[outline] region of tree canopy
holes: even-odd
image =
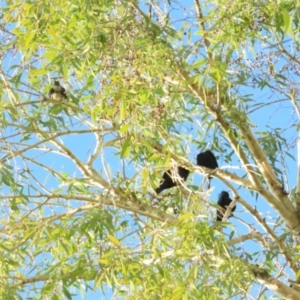
[[[109,0],[23,1],[4,1],[1,7],[0,30],[1,34],[0,105],[1,188],[0,299],[9,299],[75,299],[79,293],[108,292],[120,299],[206,299],[300,299],[300,221],[299,130],[300,51],[299,30],[300,1],[200,1],[115,1]],[[155,194],[164,173],[180,167],[190,171],[187,181],[178,181],[176,187]],[[197,166],[196,159],[197,153],[210,149],[218,159],[219,168],[214,170]],[[217,195],[226,190],[233,200],[221,223],[216,221]],[[57,80],[66,91],[67,99],[50,97],[49,92],[54,85]],[[233,205],[238,205],[233,217],[228,219]],[[209,174],[213,178],[209,189],[206,178]]]

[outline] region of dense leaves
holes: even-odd
[[[287,299],[299,299],[300,293],[289,287],[291,282],[299,283],[299,251],[298,238],[300,231],[299,202],[300,182],[296,181],[296,153],[300,112],[298,104],[300,64],[298,19],[300,4],[296,1],[174,1],[78,1],[7,1],[2,5],[0,25],[2,49],[0,82],[1,162],[1,217],[0,291],[1,299],[64,299],[75,299],[80,292],[100,293],[127,299],[224,299],[236,297],[240,299],[270,299],[278,294]],[[156,196],[155,192],[165,171],[179,166],[191,171],[188,180]],[[228,190],[233,201],[231,206],[237,205],[235,216],[228,221],[230,211],[224,214],[223,222],[215,223],[218,193]],[[197,153],[211,149],[216,155],[220,169],[206,170],[196,165]],[[66,90],[68,99],[49,99],[48,94],[57,79]],[[200,175],[216,177],[210,190]]]

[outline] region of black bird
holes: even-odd
[[[221,209],[217,209],[217,221],[222,221],[224,214],[225,213],[227,208],[230,204],[232,201],[229,196],[229,193],[225,191],[222,191],[220,195],[219,194],[218,205],[223,208]],[[232,212],[234,212],[236,208],[236,205],[232,208]],[[229,217],[233,216],[233,214],[232,213]]]
[[[209,150],[207,150],[207,151],[199,153],[197,156],[197,164],[198,166],[202,166],[207,168],[214,169],[218,168],[218,164],[215,155]],[[210,176],[208,176],[209,183],[208,188],[210,188],[210,181],[212,177]]]
[[[174,173],[173,175],[171,170],[169,170],[163,174],[163,179],[161,182],[159,187],[155,190],[157,194],[161,193],[163,190],[171,188],[177,186],[180,182],[185,181],[186,181],[189,174],[189,170],[179,166],[177,169],[177,170],[176,174],[174,169],[173,173]],[[173,178],[171,177],[174,176]]]
[[[54,85],[50,90],[49,94],[49,98],[53,100],[59,100],[67,99],[66,91],[65,88],[60,85],[59,81],[54,81]]]

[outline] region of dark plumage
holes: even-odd
[[[66,91],[64,87],[62,87],[58,81],[54,81],[54,85],[50,90],[49,94],[49,98],[53,100],[59,100],[67,99]]]
[[[199,153],[197,156],[197,165],[200,166],[212,169],[214,169],[218,168],[218,164],[216,158],[213,153],[209,150],[207,150],[207,151]],[[211,176],[208,176],[209,183],[208,184],[208,188],[210,188],[210,184]]]
[[[177,170],[178,170],[178,173],[175,173],[175,169],[173,172],[170,170],[169,170],[163,174],[163,179],[161,182],[159,187],[155,190],[157,194],[158,194],[164,190],[167,189],[171,188],[181,183],[179,182],[186,181],[189,174],[189,170],[179,166]],[[174,173],[176,174],[171,174]]]
[[[214,169],[218,168],[218,164],[216,158],[213,153],[209,150],[206,151],[201,153],[200,152],[197,156],[197,164],[198,166],[202,166],[207,168]]]
[[[230,204],[232,201],[229,196],[229,193],[223,190],[219,196],[218,205],[223,208],[217,209],[217,221],[222,221],[224,214],[225,213],[227,208]],[[234,212],[236,208],[236,205],[232,208],[232,212]],[[232,213],[229,217],[233,216],[233,214]]]

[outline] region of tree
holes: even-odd
[[[265,299],[279,295],[287,299],[299,299],[299,292],[300,176],[294,182],[300,111],[298,103],[300,63],[299,42],[299,5],[293,2],[259,1],[196,1],[187,5],[185,1],[154,1],[142,3],[135,1],[79,1],[41,2],[8,1],[1,8],[2,57],[1,74],[1,213],[1,253],[0,290],[2,299],[40,299],[48,296],[52,299],[73,298],[77,292],[92,289],[111,290],[116,296],[128,299]],[[179,165],[190,170],[189,180],[157,196],[154,191],[158,186],[164,172]],[[227,189],[233,197],[232,207],[237,204],[236,216],[228,221],[215,223],[217,194]],[[211,149],[218,158],[220,169],[211,170],[197,166],[195,157],[201,150]],[[61,101],[47,98],[54,81],[59,81],[66,90],[68,99]],[[197,174],[213,176],[212,189],[207,190]],[[224,220],[232,213],[227,209]]]

